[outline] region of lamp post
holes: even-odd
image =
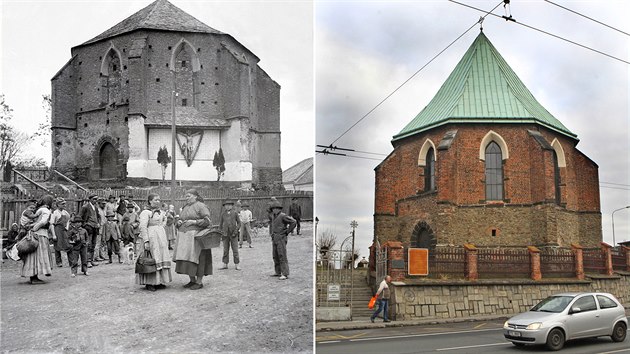
[[[354,220],[349,224],[352,228],[352,243],[351,256],[350,254],[351,260],[351,292],[350,301],[352,305],[353,297],[353,284],[354,278],[353,274],[354,270],[354,265],[355,237],[355,230],[358,225],[358,223]],[[351,316],[350,315],[352,321],[352,314]]]
[[[613,247],[615,247],[616,243],[615,237],[614,222],[614,214],[615,212],[630,208],[630,204],[629,206],[625,206],[625,207],[614,210],[611,215],[612,221],[613,240]]]

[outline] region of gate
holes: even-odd
[[[386,275],[388,274],[387,263],[388,259],[387,258],[387,247],[381,248],[379,241],[377,239],[376,244],[376,251],[375,249],[376,260],[375,264],[376,268],[376,277],[375,286],[378,286]]]
[[[349,250],[336,250],[318,249],[316,256],[316,305],[317,319],[322,320],[351,320],[352,300],[352,275],[353,271],[352,252]]]

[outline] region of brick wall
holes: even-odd
[[[427,222],[436,233],[438,244],[461,244],[469,242],[481,245],[520,245],[554,243],[567,246],[572,242],[590,246],[597,245],[601,240],[601,215],[599,208],[598,166],[574,147],[575,141],[548,130],[532,125],[448,125],[395,143],[395,150],[376,168],[375,195],[375,233],[381,242],[396,240],[409,242],[413,228],[421,221]],[[485,163],[478,158],[483,137],[491,130],[500,135],[506,143],[510,157],[504,161],[504,202],[485,202]],[[436,192],[424,192],[424,166],[418,166],[419,151],[427,138],[437,146],[446,132],[455,129],[459,130],[449,149],[436,151]],[[559,205],[555,201],[553,151],[539,143],[528,133],[527,129],[538,130],[549,144],[556,138],[562,145],[567,166],[560,168],[561,178],[560,187],[562,197]],[[494,229],[496,236],[490,236]]]

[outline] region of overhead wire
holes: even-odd
[[[431,59],[401,84],[397,87],[374,107],[353,124],[331,143],[331,145],[335,143],[358,124],[368,116],[379,107],[388,99],[406,84],[411,80],[421,71],[443,53],[448,49],[456,42],[478,24],[482,22],[488,15],[502,4],[505,2],[501,0],[493,9],[489,11],[476,22],[454,40],[445,48],[438,53]],[[486,12],[485,10],[482,11]]]
[[[587,46],[568,39],[541,29],[532,26],[516,20],[510,17],[510,21],[522,26],[528,28],[564,41],[594,52],[624,63],[630,64],[630,61],[627,61],[609,54]],[[459,5],[473,9],[478,11],[485,12],[485,10],[477,8],[473,6],[453,0],[447,0]],[[489,13],[489,14],[499,18],[505,18],[501,16],[495,14]]]
[[[630,34],[607,24],[590,17],[573,10],[566,7],[553,2],[549,0],[543,0],[551,4],[570,12],[585,18],[597,23],[614,30],[623,34],[627,36],[630,36]]]

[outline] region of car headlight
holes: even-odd
[[[503,324],[503,328],[508,328],[508,321],[505,321],[504,326]]]
[[[528,325],[526,329],[529,330],[536,330],[542,327],[542,323],[540,322],[536,322],[534,323],[530,323],[532,324]]]

